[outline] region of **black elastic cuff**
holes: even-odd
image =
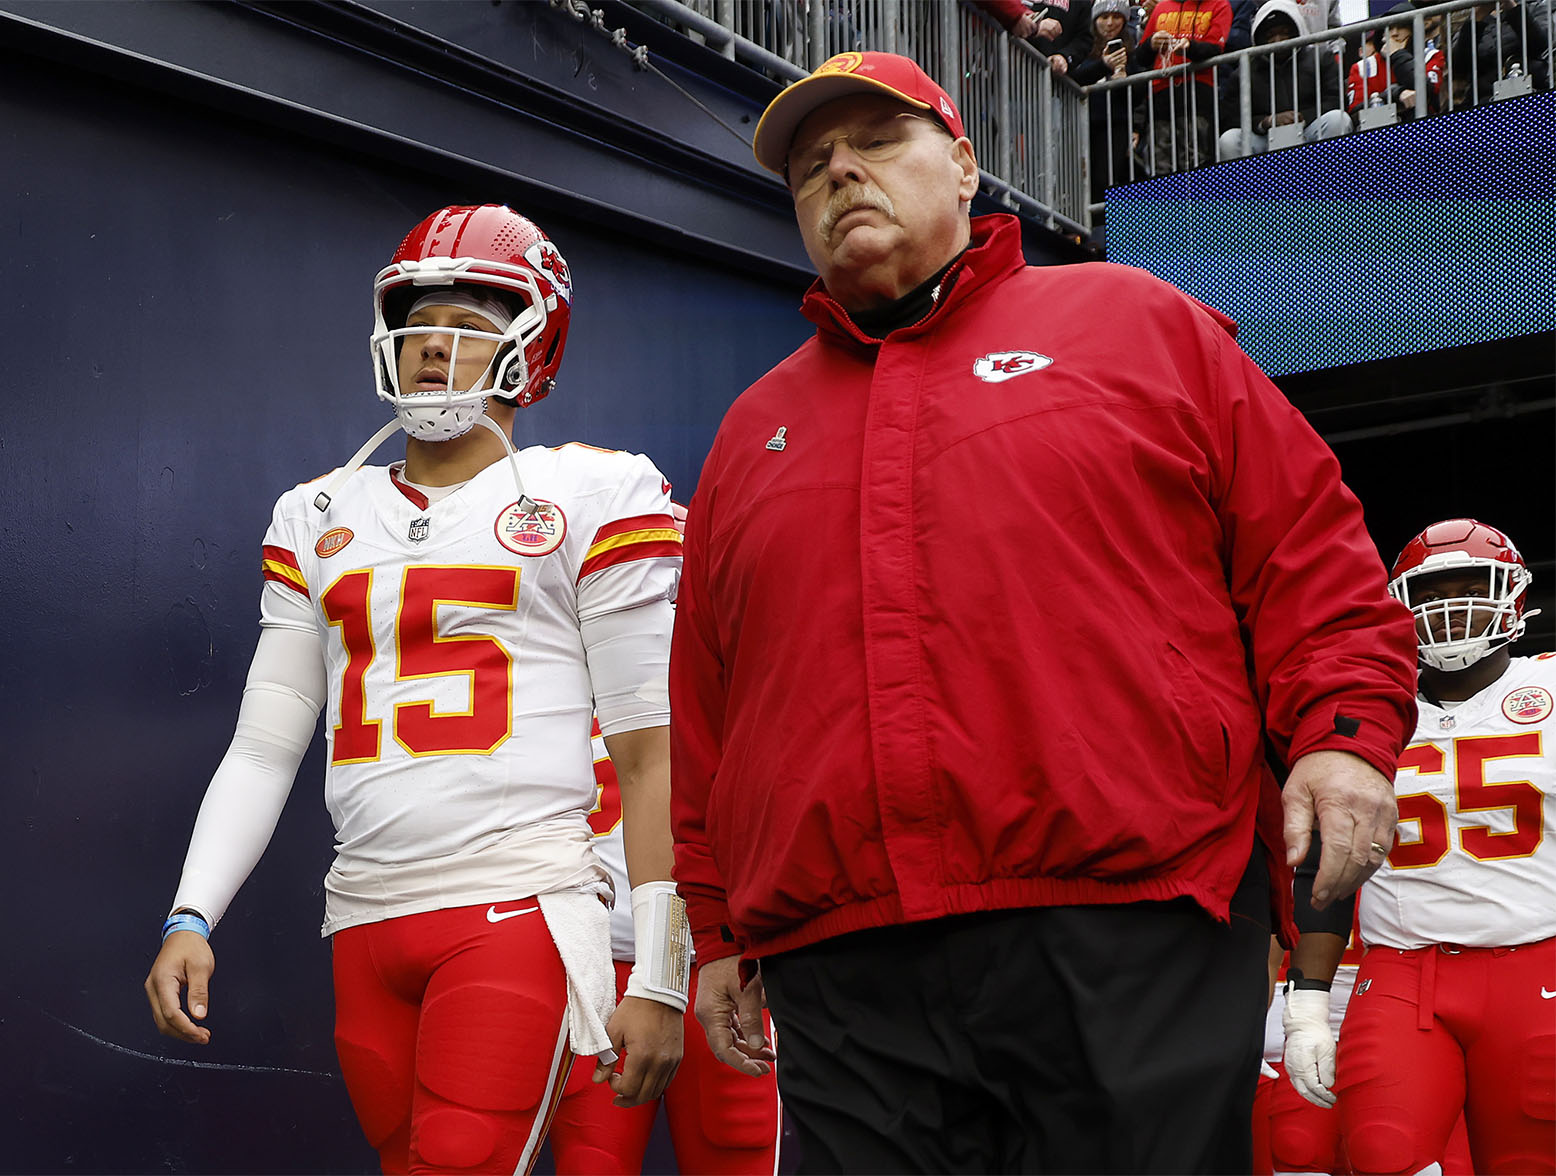
[[[1332,981],[1326,981],[1307,977],[1297,968],[1288,968],[1287,978],[1288,982],[1288,990],[1321,990],[1327,992],[1332,989]]]

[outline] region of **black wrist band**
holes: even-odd
[[[1306,977],[1298,968],[1288,968],[1287,978],[1288,982],[1288,991],[1319,990],[1327,992],[1331,991],[1333,982]]]

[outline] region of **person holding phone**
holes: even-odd
[[[1144,174],[1140,165],[1130,166],[1130,154],[1138,135],[1134,125],[1133,87],[1121,87],[1108,92],[1106,101],[1093,100],[1089,103],[1091,142],[1091,201],[1100,202],[1107,187],[1128,182]],[[1121,78],[1140,69],[1132,56],[1137,44],[1127,24],[1129,0],[1092,0],[1092,51],[1069,75],[1078,84],[1086,87],[1108,79]]]
[[[974,0],[974,4],[999,20],[1012,37],[1029,40],[1048,60],[1054,72],[1062,77],[1086,59],[1092,50],[1092,0]]]

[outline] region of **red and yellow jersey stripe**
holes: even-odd
[[[309,590],[300,568],[296,556],[290,551],[279,546],[266,545],[262,546],[262,575],[265,580],[277,582],[297,592],[306,598],[310,597]]]
[[[579,580],[604,569],[636,560],[658,557],[680,558],[681,538],[669,513],[638,516],[616,520],[603,526],[598,530],[581,566]]]

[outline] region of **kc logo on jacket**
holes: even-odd
[[[1041,370],[1052,364],[1052,358],[1040,353],[1028,351],[1006,351],[986,354],[975,360],[972,371],[978,378],[991,383],[999,383],[1023,375]]]

